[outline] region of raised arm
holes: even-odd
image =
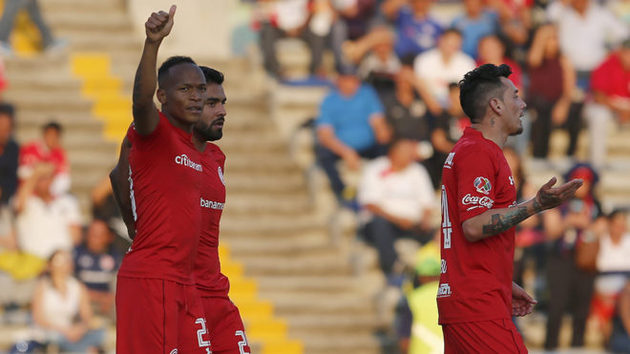
[[[129,237],[132,241],[135,236],[135,223],[131,203],[129,172],[129,163],[128,158],[131,147],[131,144],[126,137],[122,143],[119,159],[117,164],[111,172],[109,176],[113,191],[113,195],[118,206],[127,229]]]
[[[168,13],[161,11],[157,13],[153,12],[145,24],[146,37],[140,62],[135,75],[132,100],[133,102],[133,118],[137,132],[142,135],[147,135],[152,133],[157,126],[159,119],[158,111],[154,103],[153,99],[157,86],[157,79],[156,74],[158,49],[162,41],[170,32],[173,26],[173,19],[175,14],[176,6],[172,5]]]
[[[464,235],[467,240],[471,242],[475,242],[501,233],[515,226],[528,217],[544,210],[553,208],[574,196],[575,192],[582,184],[582,180],[578,179],[572,180],[554,189],[553,186],[558,180],[554,177],[540,188],[534,198],[510,208],[491,209],[477,216],[471,218],[463,222],[462,226]]]

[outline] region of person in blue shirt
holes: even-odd
[[[464,0],[465,13],[455,18],[452,23],[452,27],[455,28],[461,32],[463,41],[462,46],[462,51],[476,60],[478,51],[478,43],[482,38],[493,34],[497,34],[500,30],[499,17],[497,13],[489,9],[484,8],[482,0]]]
[[[409,2],[397,0],[386,0],[382,6],[382,10],[386,17],[395,24],[396,35],[395,52],[403,61],[410,62],[414,57],[423,52],[436,46],[439,37],[443,31],[443,27],[439,22],[429,15],[430,7],[434,0],[410,0]]]
[[[316,120],[316,131],[317,139],[315,152],[318,164],[322,167],[329,180],[333,191],[338,200],[343,203],[348,197],[344,198],[345,185],[341,178],[336,166],[337,160],[342,159],[350,170],[358,170],[361,163],[361,157],[372,158],[385,154],[383,145],[389,141],[391,134],[384,117],[382,105],[374,89],[368,85],[362,83],[352,68],[348,68],[339,75],[335,87],[324,99],[320,106],[319,114]]]
[[[113,309],[114,299],[114,293],[112,286],[114,280],[122,259],[122,255],[115,250],[112,246],[113,237],[112,232],[106,222],[102,220],[94,219],[90,225],[87,231],[85,242],[76,248],[74,256],[76,277],[87,287],[90,300],[96,310],[102,314],[109,315]]]

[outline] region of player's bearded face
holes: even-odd
[[[509,131],[508,130],[509,135],[517,135],[523,133],[523,124],[522,120],[524,116],[526,105],[525,103],[518,94],[518,91],[510,80],[505,80],[509,82],[508,89],[505,90],[503,100],[506,107],[506,113],[504,118]]]
[[[212,141],[219,140],[222,136],[222,131],[226,115],[225,104],[226,99],[224,91],[221,85],[213,84],[209,84],[207,91],[207,100],[204,106],[201,118],[194,128],[197,133],[206,141]]]

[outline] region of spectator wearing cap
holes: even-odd
[[[589,123],[590,149],[590,159],[595,165],[602,166],[606,160],[606,140],[611,124],[630,123],[630,38],[627,38],[619,49],[611,53],[594,71],[591,77],[591,89],[593,96],[593,101],[587,104],[585,108],[585,115]]]
[[[415,268],[416,279],[418,286],[407,294],[405,303],[403,307],[403,314],[400,319],[398,329],[401,352],[409,354],[442,353],[444,349],[443,337],[441,328],[438,324],[438,311],[435,297],[438,290],[441,267],[439,243],[435,241],[430,241],[417,252]]]
[[[558,208],[549,211],[543,214],[544,229],[552,246],[548,254],[547,263],[547,283],[549,290],[549,302],[545,349],[550,350],[557,348],[559,332],[564,313],[568,310],[572,316],[572,332],[571,347],[580,347],[584,345],[584,337],[587,317],[589,313],[595,275],[594,269],[583,261],[584,255],[593,249],[593,244],[605,221],[602,217],[600,204],[594,191],[599,178],[597,173],[591,165],[579,163],[571,168],[565,175],[565,180],[582,179],[584,184],[576,191],[574,198],[566,202]],[[567,308],[567,304],[572,304],[572,308]]]
[[[381,269],[388,278],[389,285],[399,286],[400,274],[397,270],[398,257],[394,245],[396,240],[402,238],[410,238],[425,244],[431,238],[431,214],[436,205],[435,198],[430,178],[425,168],[416,162],[417,154],[417,142],[411,139],[397,138],[391,143],[387,156],[381,157],[368,163],[363,170],[358,191],[358,201],[366,213],[368,221],[365,227],[365,238],[374,245],[378,252]]]
[[[374,89],[367,84],[363,84],[352,69],[341,73],[337,79],[336,85],[324,99],[320,105],[319,114],[316,120],[316,128],[317,140],[315,150],[317,162],[322,167],[328,178],[332,189],[338,201],[343,204],[350,198],[344,197],[345,184],[341,178],[336,163],[341,159],[345,162],[348,168],[355,171],[359,170],[362,157],[372,159],[383,154],[383,145],[390,140],[390,131],[386,124],[382,106]]]

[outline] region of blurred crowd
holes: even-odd
[[[30,325],[31,330],[22,334],[22,340],[14,344],[11,352],[31,352],[39,348],[53,346],[64,352],[96,353],[103,344],[106,324],[114,320],[114,288],[115,275],[127,244],[115,234],[123,234],[124,226],[114,203],[109,182],[105,177],[92,191],[92,214],[88,223],[81,211],[77,198],[70,194],[71,172],[66,152],[62,146],[63,128],[58,122],[51,121],[42,126],[40,138],[20,145],[15,139],[13,132],[16,120],[14,106],[0,102],[0,289],[0,307],[4,324]]]
[[[281,82],[291,81],[290,72],[278,61],[276,43],[283,38],[301,38],[310,50],[309,72],[312,77],[333,83],[314,120],[315,138],[314,154],[340,206],[356,212],[361,238],[377,250],[380,267],[390,288],[403,289],[397,326],[400,348],[405,353],[439,352],[442,335],[436,320],[435,296],[441,267],[436,232],[440,209],[435,191],[440,188],[441,170],[450,150],[469,123],[460,106],[457,82],[469,71],[481,63],[508,64],[512,69],[511,78],[528,105],[524,134],[510,141],[505,153],[512,168],[520,202],[534,196],[538,187],[530,184],[522,159],[527,157],[533,170],[561,169],[566,178],[582,178],[585,182],[573,200],[558,208],[526,220],[518,227],[513,279],[538,298],[537,312],[546,314],[545,350],[557,349],[563,316],[568,312],[572,318],[571,347],[584,347],[587,322],[600,333],[601,345],[617,352],[630,352],[630,284],[630,233],[627,228],[628,212],[622,209],[603,210],[597,195],[598,174],[612,164],[607,158],[607,139],[612,129],[626,129],[630,121],[630,2],[609,0],[474,0],[452,1],[404,0],[258,0],[254,18],[266,73]],[[394,245],[399,238],[414,239],[421,247],[414,265],[403,264]],[[550,140],[554,129],[565,129],[568,139],[560,167],[550,160]],[[586,159],[577,159],[578,138],[585,127],[590,141]],[[326,50],[333,52],[335,74],[326,69],[323,58]],[[360,176],[358,183],[344,180],[344,171],[355,170]]]

